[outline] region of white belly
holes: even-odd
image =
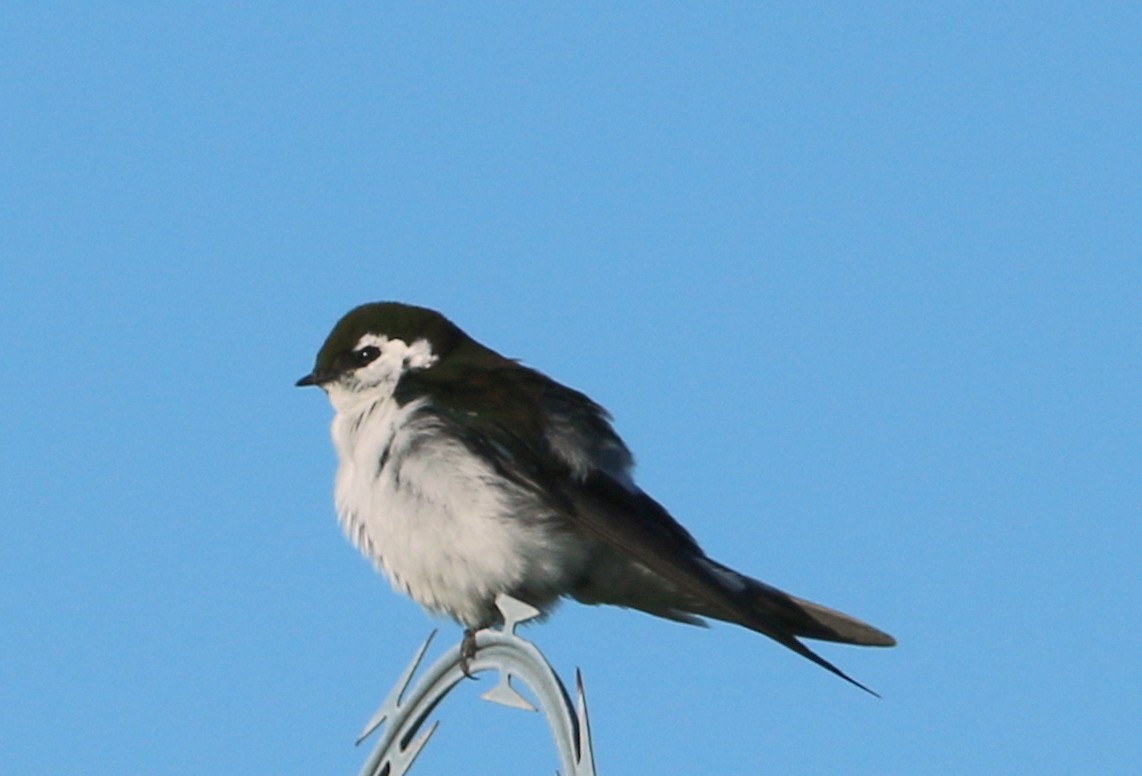
[[[419,402],[400,407],[388,400],[356,413],[338,414],[332,432],[341,459],[336,488],[336,505],[342,525],[356,546],[386,574],[393,586],[432,611],[446,613],[470,628],[488,625],[494,616],[494,598],[502,592],[520,596],[541,607],[567,591],[583,568],[583,543],[565,531],[558,530],[532,494],[505,480],[461,443],[444,434],[434,418],[415,415]]]

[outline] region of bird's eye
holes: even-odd
[[[352,352],[352,357],[357,367],[362,367],[370,363],[380,356],[380,349],[374,346],[367,346]]]

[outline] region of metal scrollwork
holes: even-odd
[[[535,608],[503,594],[495,601],[505,621],[501,630],[484,630],[476,634],[477,653],[468,665],[471,675],[487,671],[498,672],[498,683],[481,698],[509,707],[532,711],[537,710],[511,683],[517,678],[533,693],[547,719],[559,753],[564,776],[595,776],[595,771],[585,699],[581,676],[576,672],[577,703],[572,703],[565,687],[538,648],[515,633],[516,626],[539,615]],[[404,776],[440,724],[437,720],[421,732],[434,709],[453,688],[465,678],[461,666],[459,645],[450,649],[429,668],[410,691],[409,686],[434,636],[434,631],[421,647],[382,705],[366,726],[358,739],[359,744],[383,726],[378,743],[361,771],[361,776]]]

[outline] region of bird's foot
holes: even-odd
[[[466,628],[460,646],[460,653],[459,666],[462,672],[467,678],[472,679],[476,678],[471,672],[470,661],[475,658],[477,650],[476,637],[476,629],[470,628]]]

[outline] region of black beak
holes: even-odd
[[[301,387],[314,386],[323,387],[329,383],[334,382],[338,379],[339,374],[336,370],[326,369],[322,369],[315,367],[313,371],[299,379],[294,386]]]

